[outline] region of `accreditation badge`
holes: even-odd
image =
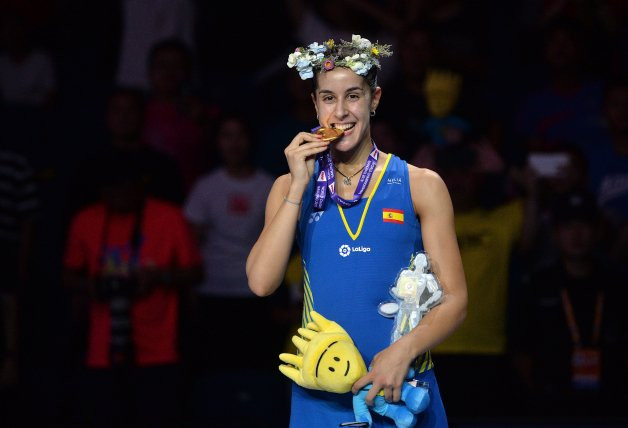
[[[601,351],[596,348],[575,348],[572,355],[572,386],[576,389],[583,390],[599,390],[601,374]]]

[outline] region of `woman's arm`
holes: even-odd
[[[291,252],[295,234],[297,221],[301,206],[285,201],[284,197],[293,202],[301,202],[302,192],[290,191],[290,185],[291,179],[289,174],[277,178],[273,186],[267,200],[265,216],[265,224],[260,236],[251,251],[247,259],[246,270],[250,288],[257,296],[266,296],[273,293],[280,284],[283,278]]]
[[[366,398],[368,404],[381,389],[388,401],[396,401],[400,399],[401,386],[410,364],[419,355],[431,349],[450,335],[462,322],[466,315],[467,297],[466,282],[454,227],[453,207],[446,186],[440,177],[432,171],[410,166],[410,186],[415,210],[420,219],[424,247],[429,256],[433,269],[443,288],[443,302],[429,311],[412,331],[375,356],[371,365],[371,371],[353,386],[354,393],[369,383],[374,384]]]
[[[261,234],[251,251],[247,259],[246,270],[250,288],[256,295],[265,296],[272,294],[281,283],[291,254],[302,197],[314,171],[314,159],[315,155],[327,149],[329,142],[321,141],[320,135],[300,132],[284,150],[291,173],[278,178],[271,189],[267,200],[265,216],[265,224]]]

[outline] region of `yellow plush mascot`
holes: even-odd
[[[286,364],[279,365],[279,370],[286,376],[302,387],[336,393],[348,393],[355,382],[367,373],[366,366],[362,357],[348,333],[337,323],[327,319],[314,311],[310,311],[312,321],[304,328],[298,328],[299,335],[293,336],[292,341],[299,351],[298,355],[286,353],[280,354],[279,359]],[[398,428],[410,428],[416,424],[416,415],[427,408],[430,400],[428,390],[420,386],[414,386],[404,381],[401,398],[404,403],[387,403],[381,394],[377,395],[371,410],[381,415],[392,418]],[[353,408],[356,421],[368,426],[372,425],[372,418],[364,398],[372,385],[368,385],[353,397]],[[408,377],[412,377],[414,373],[410,368]]]

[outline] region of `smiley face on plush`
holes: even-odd
[[[300,336],[293,336],[292,340],[301,355],[284,353],[279,356],[284,363],[279,368],[283,374],[305,388],[321,390],[338,393],[345,393],[351,391],[352,384],[367,373],[366,367],[362,358],[350,337],[342,327],[336,323],[328,320],[313,310],[311,314],[313,321],[304,328],[297,329]]]
[[[367,373],[364,360],[348,334],[340,325],[327,319],[314,311],[310,311],[312,321],[304,328],[298,328],[299,336],[293,336],[292,341],[299,351],[299,355],[283,353],[279,356],[283,364],[278,367],[281,372],[302,387],[336,393],[348,393],[355,382]],[[412,427],[416,422],[416,415],[426,408],[430,400],[427,389],[413,386],[407,382],[403,382],[401,398],[404,402],[394,403],[387,403],[381,393],[377,395],[371,410],[394,420],[397,427],[404,428]],[[356,421],[372,424],[372,418],[365,399],[371,385],[369,384],[353,397],[353,407]],[[409,370],[409,377],[413,376],[413,371]]]

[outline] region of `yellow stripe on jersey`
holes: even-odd
[[[337,206],[345,228],[352,240],[356,240],[360,234],[363,227],[364,221],[370,205],[372,199],[377,190],[386,170],[392,155],[388,154],[387,158],[373,189],[370,194],[368,198],[361,217],[356,233],[353,233],[347,221],[342,208],[338,203]]]
[[[432,359],[430,350],[429,351],[417,357],[413,364],[414,369],[418,373],[422,373],[433,368],[434,365]]]
[[[310,283],[309,275],[304,265],[304,278],[303,282],[304,286],[303,305],[302,323],[302,327],[306,327],[308,323],[312,321],[310,313],[313,309],[313,298]]]

